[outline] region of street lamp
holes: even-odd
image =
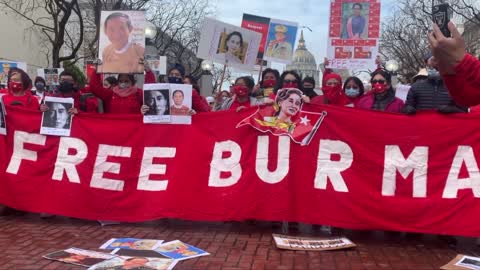
[[[213,69],[213,62],[208,60],[203,60],[201,64],[202,74],[200,80],[200,94],[204,96],[209,96],[213,94],[213,86],[212,82],[213,80],[213,76],[211,72]]]
[[[147,22],[147,24],[145,28],[145,34],[146,38],[151,40],[155,38],[157,34],[157,30],[156,26],[152,23],[151,22]]]
[[[399,68],[399,65],[397,61],[392,59],[392,60],[387,61],[385,66],[386,70],[390,72],[392,75],[392,86],[394,87],[396,86],[398,82],[397,77],[397,72]]]

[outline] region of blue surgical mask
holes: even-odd
[[[43,91],[45,88],[45,84],[41,82],[37,82],[35,85],[36,89],[39,91]]]
[[[440,78],[440,74],[439,71],[433,68],[427,68],[428,76],[429,78],[434,79],[438,79]]]
[[[353,98],[359,96],[360,92],[360,90],[358,89],[352,88],[349,88],[345,89],[345,92],[346,96]]]
[[[172,84],[183,84],[183,82],[182,78],[176,77],[170,77],[169,75],[168,80],[168,82]]]

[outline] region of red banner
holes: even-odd
[[[199,114],[194,116],[191,125],[143,125],[141,116],[115,115],[81,115],[73,117],[72,137],[57,137],[38,135],[41,114],[13,107],[7,107],[7,136],[0,135],[0,176],[1,182],[0,203],[23,210],[56,214],[81,218],[126,221],[142,221],[166,217],[194,220],[283,220],[322,224],[354,229],[378,229],[471,236],[480,236],[476,213],[480,211],[480,174],[476,159],[480,154],[480,115],[470,114],[443,115],[435,113],[418,114],[412,117],[344,108],[303,106],[308,109],[327,113],[309,144],[305,146],[295,143],[289,137],[260,132],[250,125],[236,127],[242,120],[254,114],[257,108],[246,110],[241,113],[223,112]]]

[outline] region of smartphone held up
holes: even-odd
[[[449,29],[448,28],[448,24],[453,14],[453,10],[448,3],[439,3],[437,4],[432,6],[432,15],[434,23],[436,23],[445,37],[451,37],[451,34]]]

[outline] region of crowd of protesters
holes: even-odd
[[[265,104],[270,105],[276,102],[279,89],[297,89],[301,94],[302,103],[336,105],[394,113],[414,114],[418,111],[435,110],[441,113],[462,113],[480,110],[474,106],[480,104],[478,67],[480,62],[465,51],[465,44],[455,27],[451,22],[452,37],[444,37],[436,26],[428,38],[431,44],[431,53],[425,56],[425,68],[411,79],[412,83],[405,102],[396,96],[391,74],[379,65],[378,69],[371,73],[370,92],[358,77],[350,77],[343,81],[341,76],[329,69],[325,69],[320,91],[315,90],[315,80],[311,77],[302,78],[294,71],[288,70],[280,74],[277,70],[268,68],[263,71],[260,81],[256,84],[252,77],[246,76],[237,78],[229,91],[221,91],[214,97],[204,97],[200,95],[198,84],[194,76],[185,74],[185,69],[180,63],[170,68],[166,76],[157,79],[151,69],[146,64],[144,80],[145,84],[160,82],[175,84],[192,84],[192,114],[212,111],[229,110],[239,111],[249,107]],[[59,75],[59,87],[53,92],[46,91],[46,84],[43,78],[37,76],[33,82],[26,72],[18,68],[10,68],[6,88],[1,90],[3,103],[8,106],[19,106],[44,112],[50,110],[43,102],[45,96],[72,97],[75,105],[68,111],[72,114],[85,113],[110,113],[133,114],[145,113],[153,108],[143,103],[143,90],[137,86],[134,74],[120,74],[116,77],[107,77],[102,81],[101,74],[92,73],[87,87],[80,89],[75,74],[66,70]]]

